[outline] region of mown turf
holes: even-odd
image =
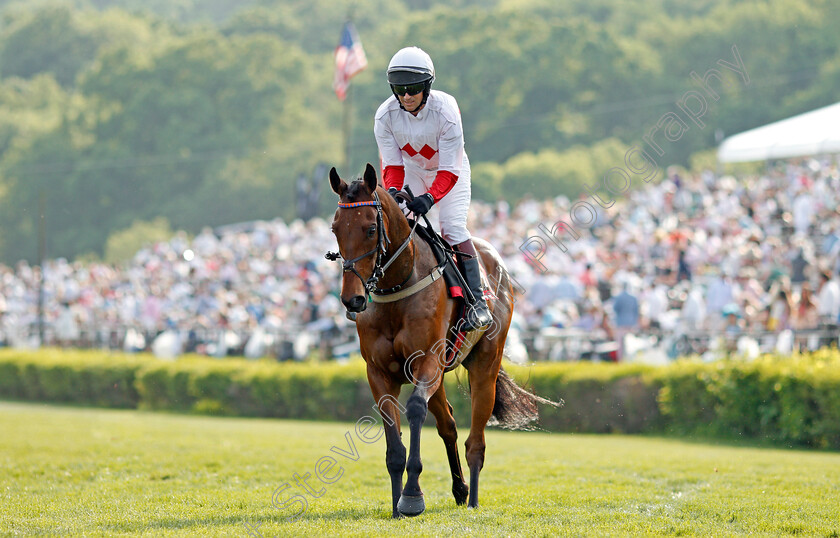
[[[131,411],[98,410],[0,402],[0,535],[114,535],[141,534],[153,536],[407,535],[432,536],[450,535],[601,536],[646,535],[773,535],[840,536],[840,454],[713,445],[645,437],[488,432],[487,461],[482,475],[481,508],[475,511],[454,505],[443,447],[434,429],[424,429],[424,471],[421,479],[428,510],[418,518],[392,521],[387,476],[384,464],[384,437],[368,445],[357,437],[352,424],[339,424],[185,416]],[[274,499],[278,505],[301,493],[292,477],[309,473],[308,484],[323,492],[319,499],[306,494],[308,508],[294,523],[288,520],[299,504],[281,510],[272,505],[272,493],[286,482],[291,485]],[[316,463],[325,455],[337,459],[344,474],[332,484],[323,484],[314,476]],[[346,435],[350,434],[359,458],[353,462],[330,448],[351,452]],[[332,478],[340,472],[336,466],[324,475]]]

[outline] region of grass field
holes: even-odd
[[[414,519],[391,520],[388,478],[384,463],[384,437],[370,444],[360,441],[350,424],[200,417],[130,411],[100,410],[0,402],[0,535],[74,535],[227,536],[440,535],[614,536],[633,535],[775,535],[840,536],[840,454],[718,445],[645,437],[488,432],[487,462],[482,474],[481,507],[472,511],[453,503],[443,447],[434,429],[424,429],[422,484],[428,511]],[[292,477],[311,473],[308,483],[321,497],[306,495],[308,507],[294,523],[287,520],[302,504],[294,502],[283,511],[272,505],[272,493],[286,482],[291,486],[277,495],[278,505],[302,493]],[[330,454],[344,473],[332,484],[323,484],[315,476],[315,463]],[[334,479],[340,472],[335,466],[323,475]],[[355,454],[356,462],[340,454]]]

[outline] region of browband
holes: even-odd
[[[354,208],[364,206],[374,206],[378,205],[378,201],[365,201],[361,202],[345,203],[339,202],[338,205],[339,208]]]

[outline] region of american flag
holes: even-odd
[[[367,63],[366,57],[360,40],[355,28],[352,23],[348,21],[344,26],[340,42],[335,51],[335,70],[333,87],[339,100],[343,101],[345,99],[350,79],[366,67]]]

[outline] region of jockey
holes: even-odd
[[[471,198],[470,165],[464,147],[464,138],[460,113],[456,100],[444,92],[430,89],[435,77],[434,65],[428,54],[416,46],[400,49],[392,58],[387,69],[387,78],[395,99],[387,99],[375,112],[374,131],[383,167],[383,183],[393,197],[405,185],[410,187],[415,197],[406,207],[418,218],[428,212],[433,205],[438,205],[441,235],[462,254],[463,273],[473,299],[467,312],[465,330],[471,330],[488,326],[492,320],[482,292],[477,254],[467,227],[467,214]]]

